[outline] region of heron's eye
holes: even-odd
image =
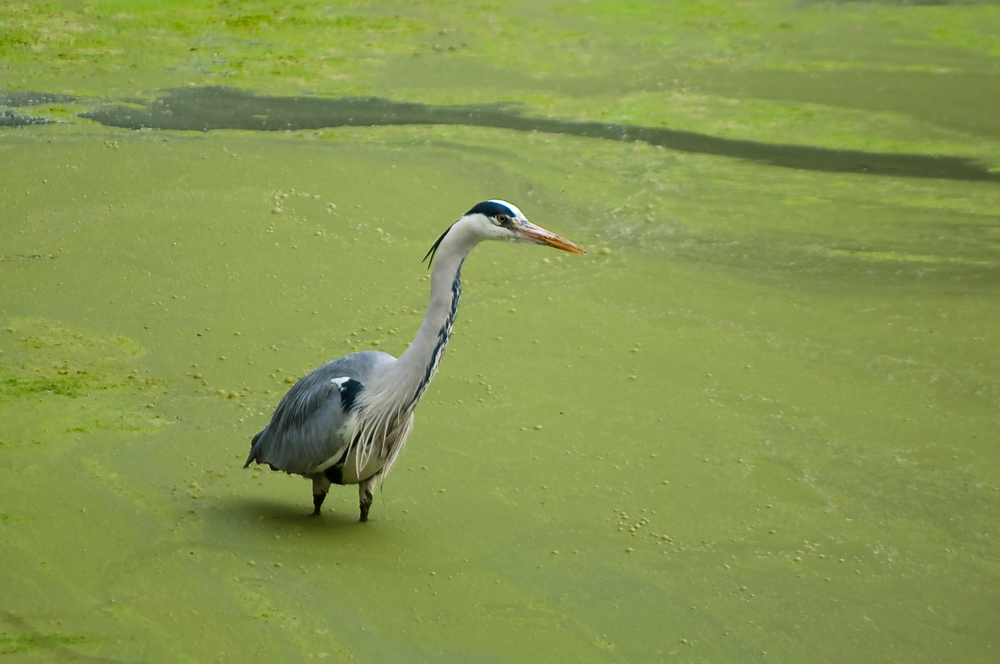
[[[496,221],[502,225],[509,225],[512,219],[507,215],[501,214],[496,216]]]

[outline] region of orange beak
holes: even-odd
[[[575,254],[585,254],[584,250],[575,244],[549,231],[529,222],[519,226],[517,230],[525,242],[548,246]]]

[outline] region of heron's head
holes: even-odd
[[[546,245],[572,253],[579,254],[585,253],[582,249],[573,243],[530,222],[517,207],[510,203],[500,200],[491,200],[477,204],[463,216],[463,219],[469,219],[486,239]]]
[[[576,254],[584,254],[584,250],[573,243],[530,222],[517,207],[510,203],[500,200],[490,200],[478,204],[468,211],[439,238],[425,257],[433,260],[434,255],[444,239],[459,227],[462,233],[470,235],[473,244],[483,240],[494,240],[545,245]]]

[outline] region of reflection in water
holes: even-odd
[[[1000,182],[1000,177],[968,158],[909,154],[889,154],[798,145],[781,145],[726,138],[672,129],[530,117],[501,104],[449,106],[437,106],[372,97],[350,97],[331,99],[308,97],[267,97],[225,87],[172,89],[167,95],[140,106],[111,105],[81,115],[104,124],[132,129],[149,128],[186,130],[239,129],[263,131],[317,129],[336,126],[429,125],[468,125],[543,132],[622,141],[640,141],[680,151],[740,158],[761,164],[818,171],[975,181]]]

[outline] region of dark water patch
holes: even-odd
[[[13,110],[7,109],[0,109],[0,127],[15,127],[50,124],[52,121],[46,118],[33,116]]]
[[[16,127],[51,124],[53,121],[47,118],[34,116],[15,110],[16,108],[52,104],[68,103],[75,100],[71,96],[29,91],[6,91],[0,90],[0,127]]]
[[[41,92],[29,91],[8,91],[0,90],[0,106],[13,107],[22,107],[35,106],[45,104],[55,104],[70,103],[75,101],[75,97],[64,95]]]
[[[181,130],[240,129],[258,131],[304,130],[344,126],[426,125],[466,125],[551,133],[627,142],[640,141],[679,151],[737,158],[762,164],[803,170],[970,181],[1000,182],[1000,173],[992,173],[972,159],[950,156],[880,153],[732,139],[673,129],[530,117],[509,106],[498,104],[451,106],[436,106],[371,97],[349,97],[329,99],[310,97],[266,97],[225,87],[171,89],[166,96],[138,106],[110,105],[80,115],[102,124],[133,129],[151,128]]]

